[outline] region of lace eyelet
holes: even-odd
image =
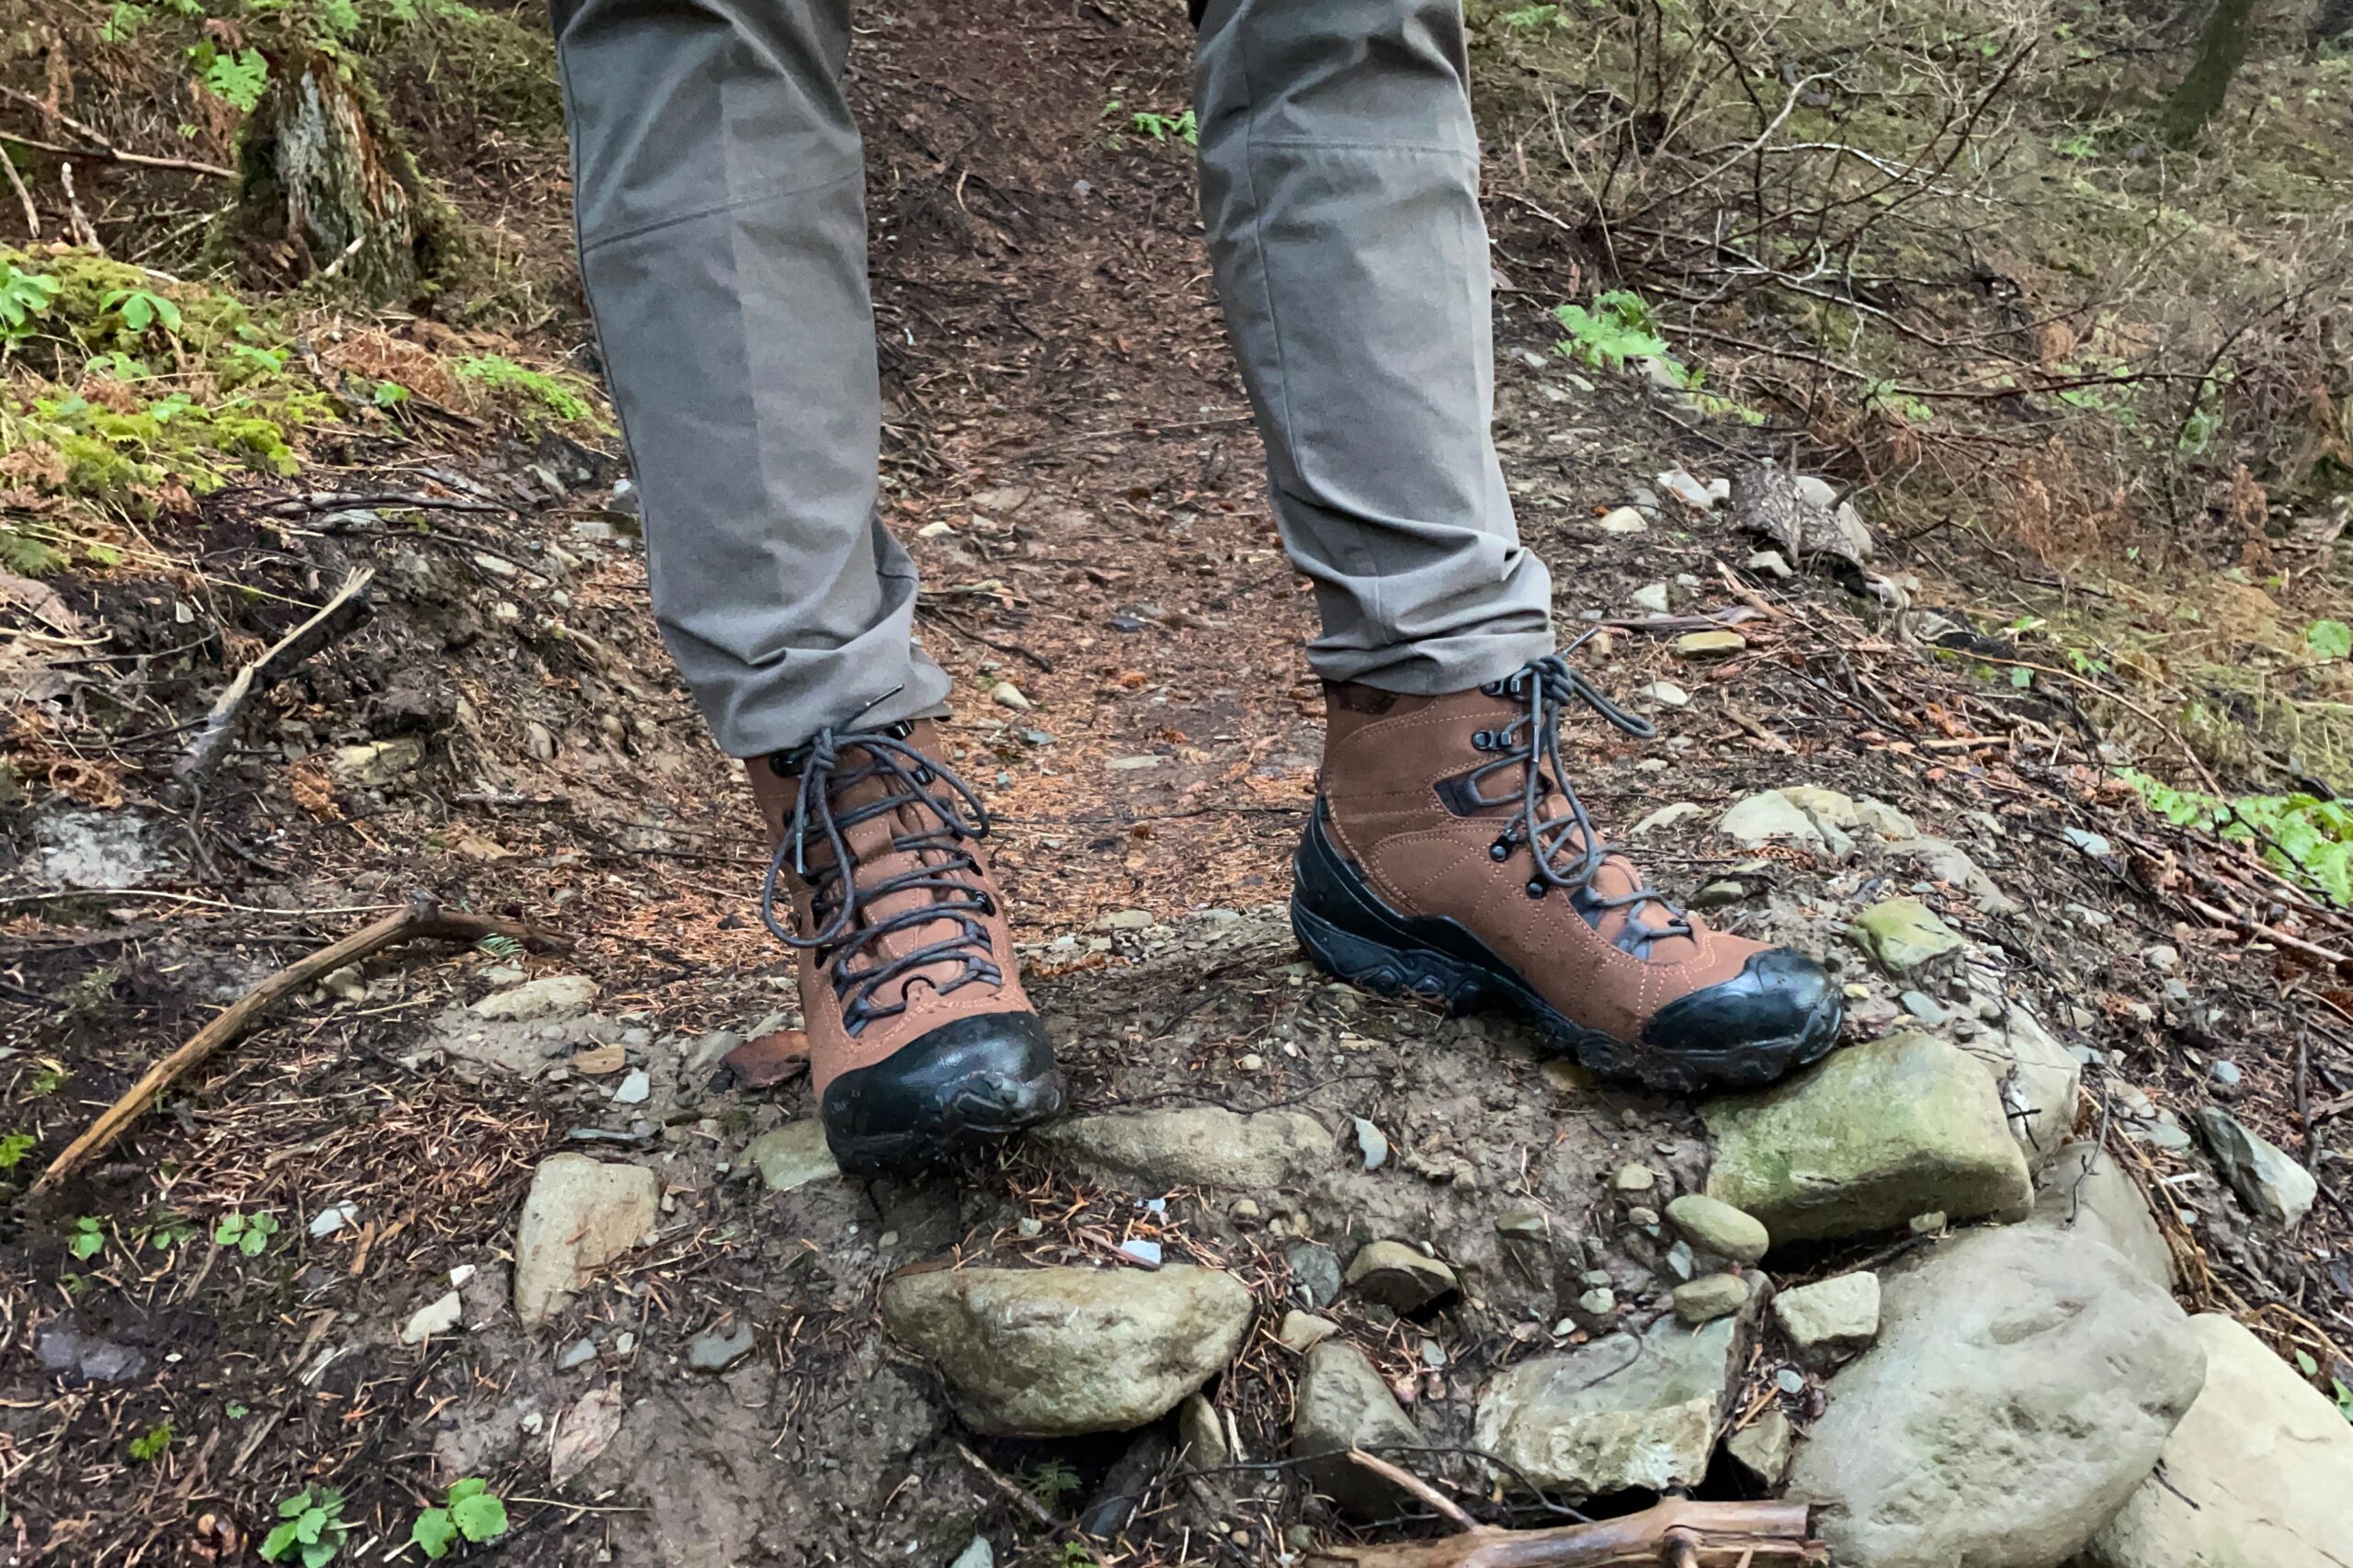
[[[1508,840],[1499,839],[1490,845],[1489,851],[1492,859],[1497,862],[1502,862],[1507,859],[1510,854],[1510,846]]]
[[[1532,880],[1526,884],[1525,891],[1529,898],[1540,901],[1545,897],[1548,891],[1547,885],[1540,881]]]

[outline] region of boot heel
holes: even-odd
[[[1335,977],[1387,996],[1409,997],[1438,1005],[1449,1013],[1468,1010],[1484,1001],[1487,989],[1483,976],[1475,969],[1426,948],[1395,946],[1347,930],[1313,912],[1295,896],[1290,904],[1291,926],[1302,949],[1317,965]]]

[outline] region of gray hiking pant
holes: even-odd
[[[912,640],[917,574],[877,517],[880,393],[868,283],[861,145],[842,92],[850,0],[554,0],[572,142],[583,275],[642,494],[654,607],[668,646],[723,749],[741,757],[783,749],[856,716],[881,723],[937,708],[950,682]],[[1196,94],[1201,194],[1219,293],[1268,456],[1275,511],[1292,560],[1315,586],[1324,629],[1308,652],[1317,675],[1418,695],[1457,690],[1497,677],[1552,648],[1547,570],[1521,546],[1489,430],[1493,387],[1489,273],[1459,0],[1210,0],[1201,17]]]

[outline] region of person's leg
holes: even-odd
[[[1576,797],[1557,728],[1587,703],[1640,735],[1650,726],[1613,709],[1552,647],[1547,573],[1518,542],[1489,426],[1493,391],[1489,276],[1459,0],[1207,0],[1196,85],[1204,208],[1222,304],[1267,449],[1276,508],[1294,560],[1317,586],[1324,627],[1309,655],[1327,687],[1327,739],[1316,804],[1295,862],[1294,927],[1310,956],[1344,979],[1458,1006],[1503,1001],[1592,1067],[1677,1089],[1768,1079],[1832,1048],[1840,1026],[1840,990],[1812,960],[1712,930],[1651,891],[1626,859],[1606,855]]]
[[[1459,690],[1504,676],[1552,649],[1549,575],[1540,558],[1522,548],[1489,428],[1493,396],[1490,276],[1459,0],[1211,0],[1202,8],[1196,97],[1202,201],[1220,297],[1267,448],[1276,514],[1293,560],[1315,585],[1324,627],[1308,655],[1319,676],[1416,695]]]
[[[794,949],[818,1109],[837,1161],[853,1173],[924,1162],[1042,1119],[1060,1109],[1063,1089],[1044,1032],[1021,989],[1002,901],[978,844],[986,818],[949,768],[928,720],[949,682],[912,643],[915,569],[875,517],[880,399],[867,275],[861,146],[841,91],[849,0],[553,0],[573,152],[582,270],[642,498],[654,606],[666,642],[723,750],[747,761],[755,800],[775,848],[762,905],[770,928]]]
[[[845,0],[553,0],[572,146],[582,273],[641,494],[654,608],[666,643],[722,750],[749,759],[801,744],[827,724],[891,722],[936,708],[949,682],[912,642],[916,568],[875,517],[880,423],[876,354],[867,276],[862,148],[839,83],[850,32]]]

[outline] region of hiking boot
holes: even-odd
[[[1590,687],[1561,653],[1536,660],[1508,678],[1459,694],[1412,698],[1358,686],[1326,685],[1328,732],[1318,797],[1295,863],[1294,928],[1306,952],[1333,974],[1378,992],[1423,997],[1453,1010],[1494,1001],[1514,1007],[1590,1069],[1673,1091],[1768,1082],[1833,1049],[1841,1025],[1841,989],[1820,965],[1798,953],[1715,931],[1644,885],[1630,861],[1608,852],[1571,787],[1557,731],[1563,707],[1576,699],[1627,733],[1647,739],[1653,728]]]
[[[814,1092],[835,1163],[856,1176],[927,1163],[1051,1118],[1063,1108],[1063,1089],[1046,1035],[1020,985],[1002,899],[977,840],[989,830],[986,813],[972,789],[942,764],[934,727],[922,720],[867,730],[824,731],[810,744],[750,764],[756,799],[777,843],[763,889],[762,914],[770,930],[795,951]],[[780,885],[790,889],[790,921],[778,911]]]

